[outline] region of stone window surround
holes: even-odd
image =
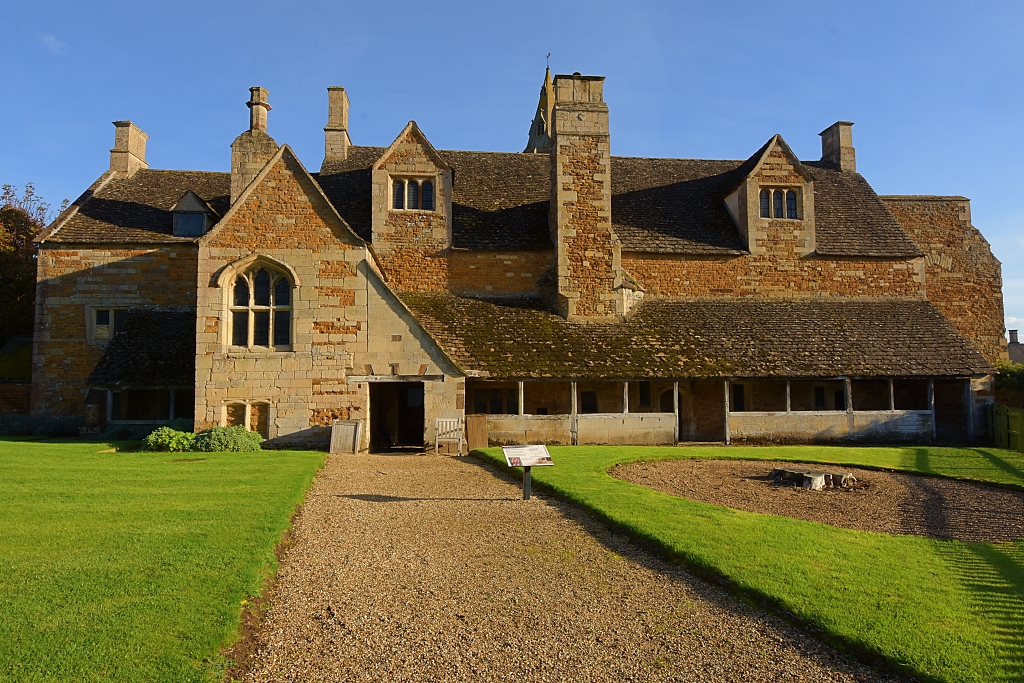
[[[244,405],[245,408],[243,425],[247,431],[252,431],[250,428],[252,416],[252,406],[257,405],[266,405],[268,410],[267,423],[268,438],[274,438],[273,429],[275,414],[274,404],[269,399],[251,399],[233,398],[224,400],[219,408],[218,425],[223,427],[227,426],[228,411],[228,407],[232,405]]]
[[[85,308],[86,326],[86,338],[88,343],[104,345],[108,343],[116,334],[115,311],[124,311],[128,310],[129,306],[123,305],[87,305]],[[105,337],[97,336],[97,328],[102,327],[96,324],[96,312],[103,310],[110,310],[110,325],[106,326],[115,328]]]
[[[389,192],[388,199],[388,211],[415,213],[425,213],[429,214],[440,213],[440,205],[438,201],[438,191],[440,178],[439,174],[424,175],[414,174],[397,174],[392,176],[389,172],[388,179]],[[402,183],[403,189],[403,204],[407,203],[408,199],[407,183],[415,182],[421,186],[420,195],[420,200],[422,204],[422,183],[427,181],[431,182],[433,187],[433,209],[428,209],[394,208],[394,191],[396,183]]]
[[[283,351],[291,351],[294,338],[294,303],[296,287],[287,273],[257,261],[245,271],[236,274],[228,288],[227,329],[226,340],[230,349],[260,352]],[[270,304],[265,306],[255,305],[255,277],[262,270],[270,275]],[[249,343],[245,346],[235,345],[233,341],[235,312],[247,312],[248,329],[247,334]],[[259,312],[269,313],[268,332],[268,346],[254,345],[255,323],[255,315]],[[289,316],[288,344],[274,344],[277,329],[275,329],[276,315],[280,311],[287,311]],[[234,288],[238,278],[247,279],[249,302],[247,306],[236,305],[234,298]],[[276,301],[276,288],[278,283],[283,280],[289,284],[289,304],[280,306]]]
[[[804,211],[802,191],[802,187],[797,185],[761,185],[758,189],[758,198],[760,201],[760,192],[768,191],[769,203],[769,214],[773,213],[774,202],[773,200],[774,192],[779,191],[783,193],[783,212],[787,214],[786,199],[786,193],[793,192],[796,197],[796,206],[797,218],[775,217],[772,215],[766,217],[761,214],[759,205],[757,214],[761,220],[777,220],[798,222],[804,219]]]
[[[265,254],[255,253],[237,260],[222,267],[214,278],[214,286],[222,290],[222,302],[220,316],[220,339],[221,353],[233,356],[250,357],[265,357],[273,354],[282,355],[294,353],[295,325],[294,305],[298,291],[302,284],[297,272],[287,263]],[[238,275],[248,272],[257,272],[261,267],[285,275],[291,284],[291,293],[292,309],[290,338],[292,343],[288,346],[250,347],[232,346],[231,311],[233,300],[235,282]]]

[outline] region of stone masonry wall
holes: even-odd
[[[348,233],[287,149],[282,156],[215,231],[201,241],[197,375],[196,418],[199,428],[222,423],[228,403],[270,403],[269,436],[275,445],[325,445],[332,419],[367,419],[369,415],[369,389],[367,380],[351,381],[350,375],[443,374],[446,380],[425,385],[427,425],[432,427],[434,417],[455,416],[459,382],[443,355],[423,349],[429,340],[385,288],[367,260],[369,254],[362,242]],[[297,281],[292,297],[292,345],[289,351],[238,348],[229,345],[227,300],[236,267],[244,270],[259,264],[288,273]],[[364,446],[371,430],[363,426]]]
[[[885,196],[883,201],[918,247],[924,251],[926,295],[964,336],[991,362],[1008,357],[1004,337],[1001,265],[991,252],[990,246],[981,234],[971,223],[969,200],[961,197],[909,197]]]
[[[86,380],[100,358],[107,341],[88,341],[88,317],[95,308],[115,308],[147,305],[168,306],[195,306],[198,249],[192,244],[102,247],[44,244],[39,254],[37,275],[36,324],[33,357],[33,382],[32,413],[66,416],[82,415]]]

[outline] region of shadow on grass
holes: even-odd
[[[931,466],[927,448],[915,448],[915,466],[919,472],[930,474],[938,474]]]
[[[1024,542],[996,545],[979,543],[967,544],[941,543],[939,553],[959,575],[973,610],[983,619],[990,623],[997,650],[996,657],[999,674],[998,681],[1024,681]]]
[[[976,448],[971,450],[980,455],[990,462],[995,467],[1019,479],[1024,480],[1024,471],[985,449],[980,449]]]
[[[508,498],[490,498],[468,497],[407,497],[378,494],[336,494],[336,497],[346,498],[366,502],[387,503],[417,501],[483,501],[487,502],[504,501],[513,501],[519,499],[514,497]]]

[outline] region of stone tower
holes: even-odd
[[[608,109],[603,100],[603,77],[583,76],[577,73],[570,76],[559,75],[554,78],[553,137],[551,152],[552,178],[550,221],[556,250],[557,287],[557,307],[567,319],[609,319],[627,312],[635,288],[621,268],[621,244],[612,227],[611,214],[611,171]]]
[[[539,102],[534,120],[531,124],[528,143],[523,153],[549,153],[551,146],[551,132],[552,112],[555,100],[554,89],[549,68],[547,68],[540,92]]]

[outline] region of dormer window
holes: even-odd
[[[196,238],[204,235],[210,224],[213,212],[207,203],[192,191],[186,191],[171,210],[173,214],[173,236],[178,237]]]
[[[392,196],[392,209],[401,210],[435,211],[435,194],[433,181],[428,179],[404,178],[392,178],[393,187]]]
[[[774,190],[762,189],[759,194],[760,218],[769,218],[799,220],[797,193],[793,190]]]

